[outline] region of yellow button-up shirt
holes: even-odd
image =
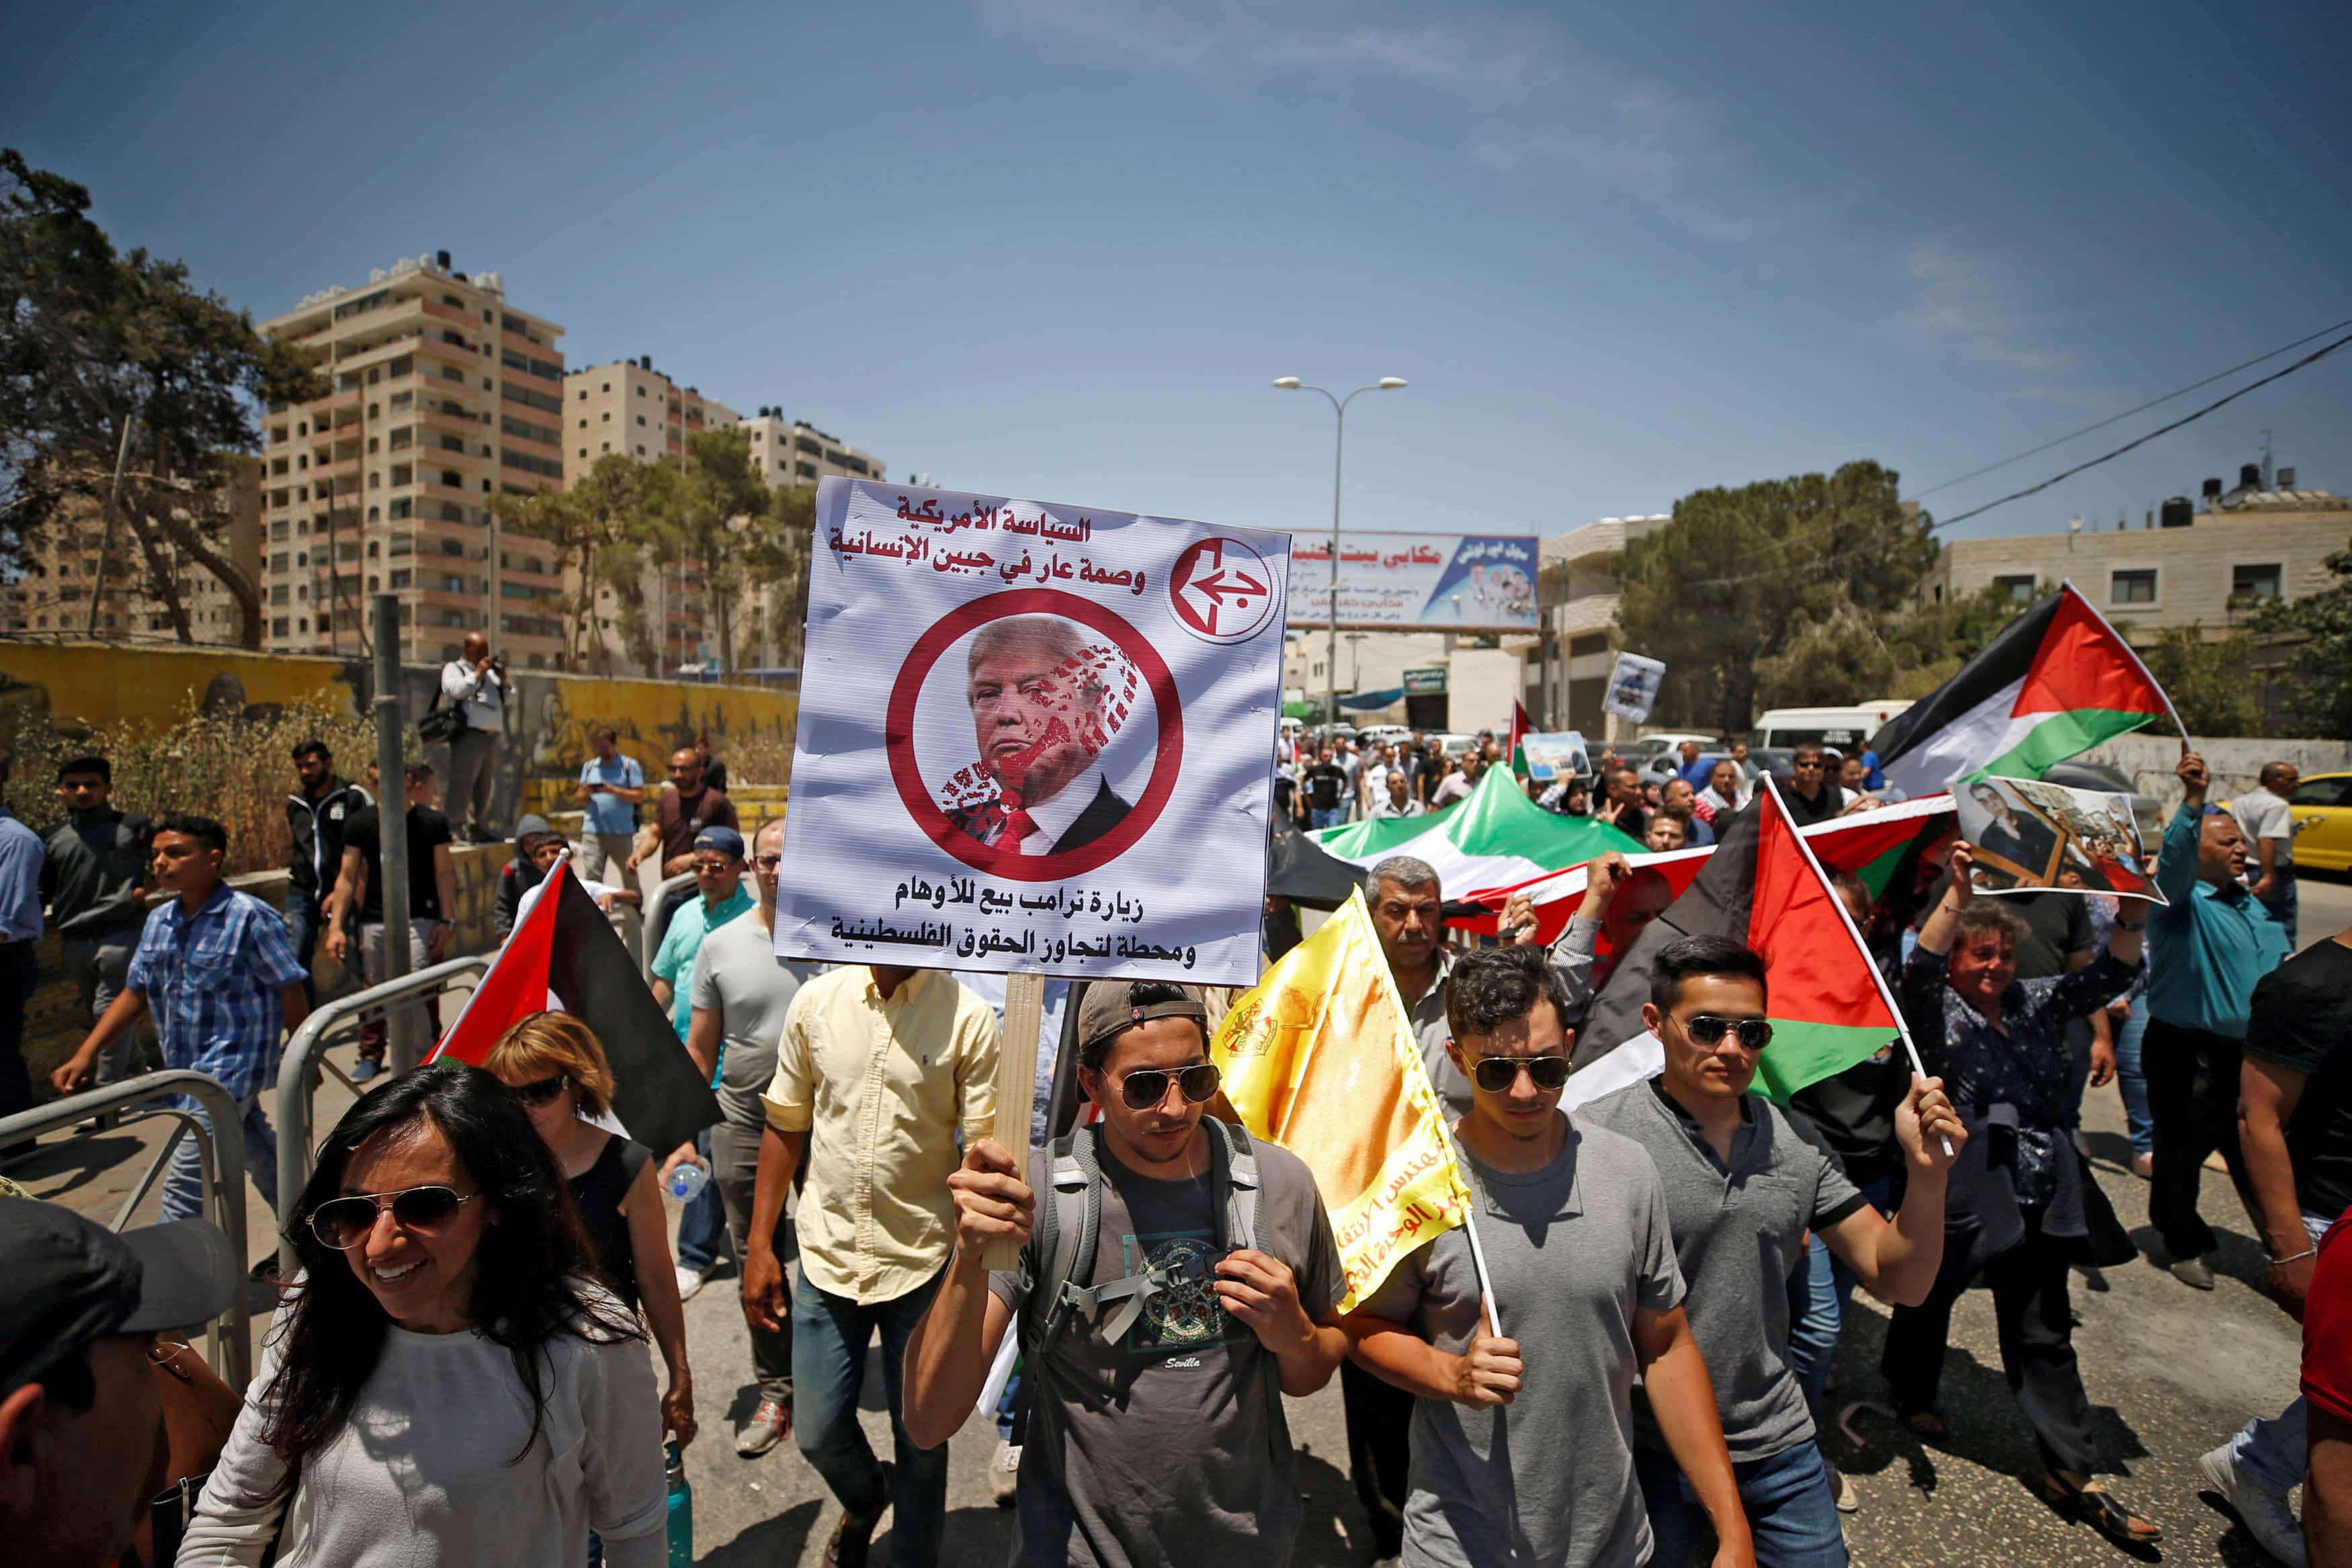
[[[1000,1030],[988,1002],[941,971],[916,970],[886,1001],[866,966],[843,966],[804,984],[791,1003],[772,1082],[763,1100],[769,1124],[782,1133],[808,1133],[797,1224],[802,1270],[817,1289],[868,1305],[898,1298],[928,1281],[944,1264],[953,1246],[953,1206],[946,1181],[961,1161],[955,1134],[970,1143],[992,1134]]]

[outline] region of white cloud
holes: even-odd
[[[1471,146],[1472,162],[1506,173],[1548,166],[1570,169],[1591,183],[1614,189],[1701,238],[1720,244],[1743,244],[1772,237],[1780,226],[1777,219],[1720,202],[1707,192],[1709,178],[1725,160],[1707,149],[1707,140],[1690,116],[1650,93],[1623,93],[1596,109],[1580,129],[1545,128],[1511,139],[1484,141]]]
[[[1905,258],[1904,273],[1913,290],[1912,300],[1889,324],[1897,334],[1918,348],[1952,353],[1965,361],[2043,377],[2065,365],[2065,356],[2032,342],[2030,329],[2011,301],[2012,290],[1998,261],[1966,256],[1934,241],[1915,242]],[[2047,396],[2059,390],[2043,386],[2039,392]]]

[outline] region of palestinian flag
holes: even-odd
[[[1427,862],[1438,872],[1443,888],[1486,888],[1517,883],[1582,862],[1612,849],[1631,854],[1642,849],[1633,839],[1604,822],[1549,812],[1528,799],[1523,785],[1505,768],[1490,768],[1468,798],[1423,817],[1374,819],[1307,834],[1329,855],[1368,869],[1390,854],[1409,854]]]
[[[1583,1085],[1599,1092],[1645,1075],[1661,1058],[1641,1019],[1657,955],[1668,944],[1688,935],[1717,935],[1738,940],[1764,956],[1768,972],[1768,1009],[1776,1034],[1759,1061],[1758,1087],[1777,1101],[1864,1060],[1897,1039],[1908,1041],[1899,1011],[1805,836],[1796,830],[1769,779],[1759,782],[1756,804],[1735,817],[1724,840],[1708,853],[1679,898],[1642,930],[1601,988],[1573,1052],[1579,1072],[1623,1048],[1629,1054]]]
[[[2113,737],[2168,716],[2180,727],[2168,697],[2122,637],[2069,582],[1998,633],[1990,645],[1941,686],[1884,726],[1869,742],[1889,783],[1912,796],[1941,791],[1957,777],[2000,776],[2039,779],[2047,768]]]
[[[631,1137],[663,1156],[719,1119],[719,1108],[708,1082],[681,1045],[667,1016],[643,979],[636,961],[574,874],[566,857],[549,875],[555,884],[536,900],[433,1053],[480,1065],[507,1028],[535,1013],[555,1008],[590,1021],[604,1049],[616,1083],[612,1113]]]
[[[1512,772],[1522,780],[1528,777],[1528,766],[1524,748],[1524,738],[1534,727],[1522,704],[1515,700],[1512,719],[1505,751]]]

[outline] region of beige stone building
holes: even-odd
[[[2247,465],[2238,486],[2224,493],[2218,480],[2208,480],[2200,504],[2176,497],[2134,528],[2077,528],[2036,534],[1949,541],[1921,586],[1923,601],[1938,602],[2000,584],[2022,604],[2062,580],[2071,580],[2130,641],[2146,643],[2160,629],[2200,624],[2209,637],[2242,628],[2261,603],[2272,598],[2298,599],[2333,585],[2324,560],[2332,552],[2352,549],[2352,500],[2322,489],[2297,488],[2290,468],[2266,486],[2256,465]]]
[[[263,516],[268,646],[284,651],[355,655],[370,645],[370,596],[381,591],[402,596],[404,661],[432,664],[454,657],[466,632],[482,630],[516,667],[561,667],[565,627],[551,602],[563,591],[554,547],[502,530],[488,510],[492,497],[560,486],[564,476],[562,327],[509,303],[499,274],[456,272],[444,252],[377,269],[363,287],[326,288],[260,327],[266,335],[313,349],[332,391],[310,403],[272,405],[266,419]]]
[[[100,570],[104,509],[94,502],[82,502],[66,508],[41,534],[22,578],[0,587],[0,633],[52,637],[97,635],[100,640],[123,642],[179,641],[178,630],[163,598],[152,592],[151,568],[128,523],[117,519],[102,577]],[[243,621],[234,596],[213,571],[167,541],[159,548],[169,577],[188,616],[190,637],[194,643],[237,645]],[[260,465],[242,462],[236,476],[213,500],[221,517],[206,543],[260,585],[262,579]],[[91,608],[95,595],[99,612],[93,628]]]
[[[785,420],[778,408],[762,408],[754,415],[738,422],[751,433],[752,459],[770,486],[793,485],[811,486],[826,476],[887,479],[884,460],[855,448],[798,419]]]

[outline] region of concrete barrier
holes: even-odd
[[[2304,774],[2352,770],[2352,741],[2197,737],[2192,742],[2214,776],[2210,799],[2221,801],[2257,786],[2261,767],[2271,761],[2293,762]],[[2158,800],[2167,817],[2178,809],[2183,792],[2174,772],[2181,752],[2178,737],[2135,734],[2110,740],[2084,754],[2078,760],[2112,765],[2131,778],[2137,789]]]

